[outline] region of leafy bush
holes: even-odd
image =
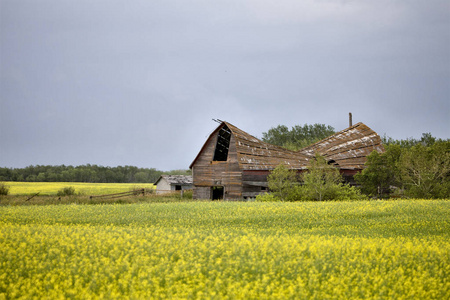
[[[341,184],[336,187],[334,199],[335,200],[366,200],[368,197],[366,195],[362,194],[360,190],[357,188],[353,186],[351,186],[347,184]]]
[[[272,194],[270,193],[265,193],[257,195],[255,201],[260,202],[273,202],[280,201],[279,199]]]
[[[57,192],[57,196],[70,196],[75,195],[75,188],[73,187],[65,187],[61,189]]]
[[[367,199],[367,197],[361,194],[358,189],[347,184],[342,183],[343,179],[338,169],[328,164],[324,157],[316,154],[315,159],[311,160],[307,170],[301,176],[303,183],[299,184],[295,171],[288,169],[285,165],[280,165],[275,168],[268,177],[269,190],[274,193],[270,196],[276,200],[287,201],[314,201],[337,200],[358,200]],[[264,198],[259,201],[270,201]]]
[[[288,169],[288,167],[280,163],[268,176],[268,184],[269,190],[275,195],[273,196],[282,201],[286,201],[289,195],[297,183],[297,176],[295,170]]]
[[[9,186],[5,185],[7,184],[1,183],[0,184],[0,195],[8,195],[9,191]]]
[[[193,197],[193,190],[191,189],[187,190],[184,190],[183,193],[183,198],[186,199],[192,199]]]

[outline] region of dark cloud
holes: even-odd
[[[278,1],[146,1],[48,1],[2,0],[0,4],[0,143],[0,166],[21,167],[32,164],[73,164],[132,165],[164,169],[187,168],[216,124],[210,119],[215,118],[226,120],[256,136],[279,124],[326,123],[340,130],[346,127],[348,112],[353,112],[355,122],[362,121],[379,133],[399,138],[418,137],[426,131],[443,138],[449,138],[450,85],[450,4],[446,1]]]

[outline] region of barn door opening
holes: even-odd
[[[216,186],[211,188],[212,190],[212,200],[223,200],[224,198],[224,187],[222,186]]]

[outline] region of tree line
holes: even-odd
[[[191,175],[190,170],[175,170],[166,172],[158,170],[154,168],[140,168],[133,166],[125,166],[109,167],[87,164],[88,165],[72,166],[60,165],[56,166],[48,165],[33,165],[23,168],[0,168],[0,181],[16,181],[39,182],[80,182],[103,183],[154,183],[162,174],[179,175]]]
[[[331,126],[317,123],[312,125],[306,124],[302,125],[295,125],[290,129],[284,125],[279,125],[270,129],[266,132],[262,132],[262,139],[263,141],[271,144],[280,146],[293,151],[299,150],[312,144],[316,142],[326,138],[334,134],[336,130]]]
[[[420,140],[415,139],[397,140],[390,138],[383,138],[385,153],[379,153],[374,151],[368,156],[365,164],[365,168],[359,174],[355,175],[355,180],[360,186],[362,192],[369,196],[378,198],[401,197],[424,198],[450,198],[450,139],[443,140],[435,138],[429,133],[425,133]]]

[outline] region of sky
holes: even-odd
[[[259,138],[272,127],[321,123],[333,126],[337,132],[348,127],[348,114],[352,111],[353,123],[362,122],[377,132],[397,139],[418,138],[428,132],[437,137],[450,139],[450,2],[446,0],[280,0],[276,1],[256,0],[151,0],[118,1],[114,0],[0,0],[0,167],[20,168],[32,165],[74,165],[93,164],[112,167],[128,165],[165,171],[188,168],[209,136],[218,125],[212,119],[224,120]]]

